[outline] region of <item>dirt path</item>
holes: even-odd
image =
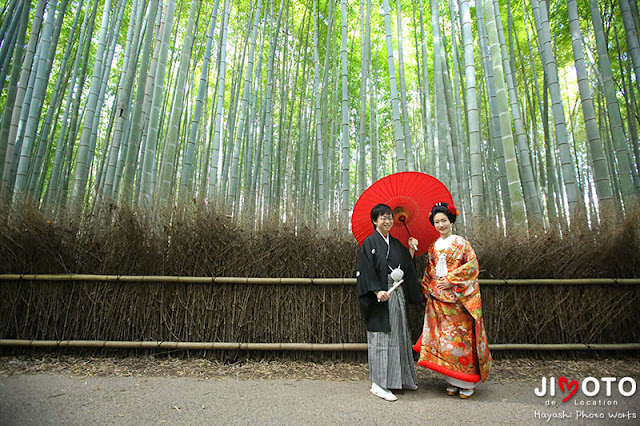
[[[398,392],[399,401],[388,403],[368,393],[369,383],[366,379],[366,366],[346,364],[317,365],[309,363],[249,363],[237,365],[221,365],[213,363],[203,369],[204,360],[174,360],[174,368],[168,368],[166,361],[141,360],[53,360],[43,361],[0,357],[0,425],[83,424],[330,424],[422,424],[426,423],[445,424],[475,423],[486,424],[640,424],[640,390],[626,398],[619,393],[618,382],[624,377],[630,377],[637,383],[640,361],[618,363],[616,359],[575,363],[568,361],[522,361],[518,369],[508,374],[514,366],[504,361],[497,363],[495,377],[482,384],[470,401],[444,395],[444,382],[435,374],[422,369],[419,373],[419,390]],[[599,381],[603,387],[597,396],[586,396],[580,389],[567,403],[561,400],[569,394],[557,388],[555,396],[536,396],[535,389],[541,387],[541,375],[525,377],[534,371],[574,377],[581,383],[584,377],[603,377],[603,373],[616,378],[610,397],[606,397],[605,382]],[[630,392],[630,383],[628,379],[623,386],[623,392]],[[165,368],[151,371],[157,363]],[[95,364],[107,364],[102,369]]]

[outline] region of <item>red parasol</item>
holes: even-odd
[[[416,172],[403,172],[390,175],[377,181],[364,191],[355,204],[352,216],[352,231],[360,246],[367,237],[371,235],[374,230],[370,214],[373,207],[377,204],[381,203],[389,205],[394,213],[394,224],[390,232],[392,236],[399,240],[403,245],[407,246],[409,237],[413,237],[419,240],[418,250],[416,256],[426,252],[433,241],[437,239],[439,235],[429,221],[428,216],[435,203],[442,201],[453,204],[451,194],[439,180],[427,174]]]

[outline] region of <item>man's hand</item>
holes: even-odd
[[[412,237],[410,237],[408,243],[410,253],[412,257],[413,257],[415,253],[418,249],[418,240]]]
[[[379,302],[385,302],[389,300],[390,296],[387,291],[378,291],[376,294],[377,298]]]

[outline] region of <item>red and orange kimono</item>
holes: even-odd
[[[492,359],[489,348],[483,320],[478,276],[479,268],[476,256],[468,241],[459,236],[454,235],[433,245],[428,250],[428,261],[422,283],[422,289],[427,301],[422,336],[413,349],[421,355],[417,364],[456,379],[474,383],[486,380],[491,367]],[[436,265],[440,255],[445,255],[448,272],[446,279],[454,285],[451,289],[441,290],[436,286]]]

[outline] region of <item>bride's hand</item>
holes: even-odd
[[[453,286],[454,285],[450,282],[444,277],[438,277],[437,282],[436,280],[436,285],[439,289],[443,290],[447,290],[452,288]]]

